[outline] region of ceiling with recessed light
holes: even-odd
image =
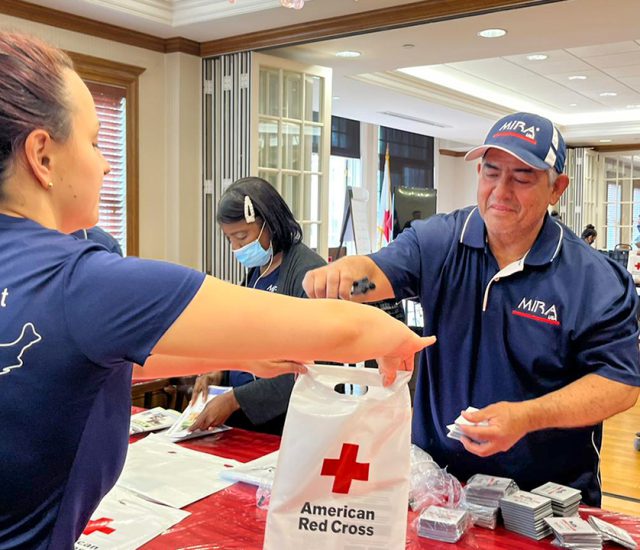
[[[478,143],[496,117],[514,110],[530,110],[545,114],[561,126],[569,144],[596,144],[608,138],[612,144],[640,142],[640,0],[569,0],[542,5],[272,50],[272,54],[334,68],[333,110],[335,114],[438,137],[452,148]],[[145,0],[30,0],[31,2],[162,37],[182,36],[200,42],[282,26],[411,3],[404,0],[307,0],[302,10],[283,9],[277,0]],[[484,29],[503,29],[507,34],[497,38],[483,38],[477,34]],[[335,57],[338,51],[360,52],[358,57]]]
[[[334,94],[341,98],[334,102],[334,113],[468,144],[479,143],[495,118],[514,110],[533,111],[547,116],[560,126],[571,144],[599,144],[601,139],[610,139],[612,143],[640,143],[640,11],[640,0],[572,0],[562,2],[321,42],[276,50],[272,53],[312,64],[334,66]],[[341,50],[357,50],[363,55],[356,59],[337,59],[334,53]],[[486,29],[503,29],[507,34],[497,38],[483,38],[477,34]],[[429,122],[411,122],[410,116]]]

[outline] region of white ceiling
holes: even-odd
[[[309,63],[334,67],[334,95],[340,97],[332,103],[334,114],[378,123],[468,144],[477,144],[497,117],[512,110],[529,110],[548,116],[561,127],[568,143],[600,145],[603,138],[615,143],[640,143],[640,8],[640,0],[570,0],[562,2],[322,42],[277,50],[273,53]],[[485,40],[476,35],[479,30],[496,27],[508,30],[506,37]],[[442,124],[446,128],[398,119],[381,113],[390,111]],[[337,59],[334,52],[349,49],[363,53],[358,59]],[[544,53],[549,57],[543,61],[528,61],[526,55]],[[602,92],[617,92],[616,97],[601,97]],[[586,76],[586,80],[568,80],[575,75]]]
[[[528,110],[545,114],[560,125],[568,142],[575,144],[598,144],[605,138],[615,144],[640,142],[640,0],[568,0],[556,3],[285,48],[271,50],[272,54],[334,68],[333,114],[440,137],[450,148],[479,143],[494,119],[511,110]],[[276,0],[195,0],[29,0],[42,5],[167,38],[179,35],[199,42],[313,20],[405,4],[406,0],[308,0],[302,10],[283,9]],[[504,28],[509,34],[499,39],[480,39],[475,33],[489,27]],[[334,56],[339,50],[356,50],[363,54],[357,59],[340,59]],[[525,55],[542,52],[549,57],[543,61],[528,61]],[[602,97],[602,92],[616,92],[616,97]],[[587,76],[586,80],[568,80],[575,75]]]
[[[298,10],[285,8],[280,5],[280,0],[237,0],[233,3],[228,0],[26,0],[32,3],[150,34],[161,38],[182,37],[201,42],[321,19],[358,13],[408,3],[408,0],[305,0],[304,9]]]

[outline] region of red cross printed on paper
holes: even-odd
[[[95,532],[98,531],[105,534],[110,534],[116,530],[108,526],[114,520],[109,518],[100,518],[100,519],[89,521],[83,533],[85,535],[90,535]]]
[[[321,476],[335,476],[332,488],[332,493],[337,493],[348,494],[353,480],[367,481],[369,478],[369,463],[360,463],[356,461],[359,445],[343,443],[339,459],[324,459],[321,472]]]
[[[636,263],[634,267],[637,269],[635,270],[640,270],[640,262],[639,262],[637,263]]]

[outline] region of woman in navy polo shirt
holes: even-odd
[[[119,257],[100,246],[68,234],[97,224],[99,191],[110,168],[100,151],[98,141],[99,122],[91,94],[64,53],[24,34],[0,32],[0,442],[0,548],[71,549],[101,499],[115,483],[123,466],[128,443],[132,363],[141,364],[151,377],[199,373],[213,369],[206,359],[245,360],[286,357],[298,362],[316,356],[348,362],[383,355],[382,369],[387,380],[412,363],[414,352],[430,343],[379,310],[346,303],[307,301],[239,287],[174,264]],[[252,363],[248,367],[262,377],[297,369],[288,364],[282,369]]]

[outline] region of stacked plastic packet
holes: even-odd
[[[551,499],[553,512],[554,516],[561,516],[565,517],[578,515],[578,510],[581,498],[581,491],[570,487],[551,482],[547,482],[541,486],[534,489],[530,492]]]
[[[418,534],[419,536],[441,541],[453,543],[457,542],[466,531],[472,522],[470,517],[467,511],[459,509],[452,509],[435,506],[430,506],[421,513],[418,520]]]
[[[464,435],[458,427],[462,425],[469,426],[487,426],[489,425],[488,421],[484,421],[479,423],[473,423],[467,420],[460,414],[453,423],[446,426],[448,430],[447,437],[453,439],[460,440]],[[464,412],[476,412],[480,409],[470,406]]]
[[[637,544],[627,531],[617,526],[611,524],[601,519],[594,516],[590,516],[588,521],[594,529],[600,533],[604,541],[612,541],[626,548],[633,550],[637,548]]]
[[[553,517],[544,519],[551,528],[557,539],[552,542],[559,546],[576,550],[602,550],[602,538],[598,531],[591,526],[588,522],[578,517]]]
[[[518,491],[510,495],[506,496],[500,500],[500,506],[505,526],[507,529],[529,537],[534,539],[539,540],[551,534],[551,529],[544,519],[553,515],[553,511],[550,499],[528,492],[522,491]]]
[[[498,520],[499,506],[500,499],[505,496],[515,493],[518,489],[517,485],[512,479],[481,474],[476,474],[469,479],[465,489],[466,508],[473,516],[475,525],[491,529],[495,529]]]
[[[486,507],[467,502],[464,507],[471,515],[474,525],[490,529],[495,529],[498,521],[499,508]]]

